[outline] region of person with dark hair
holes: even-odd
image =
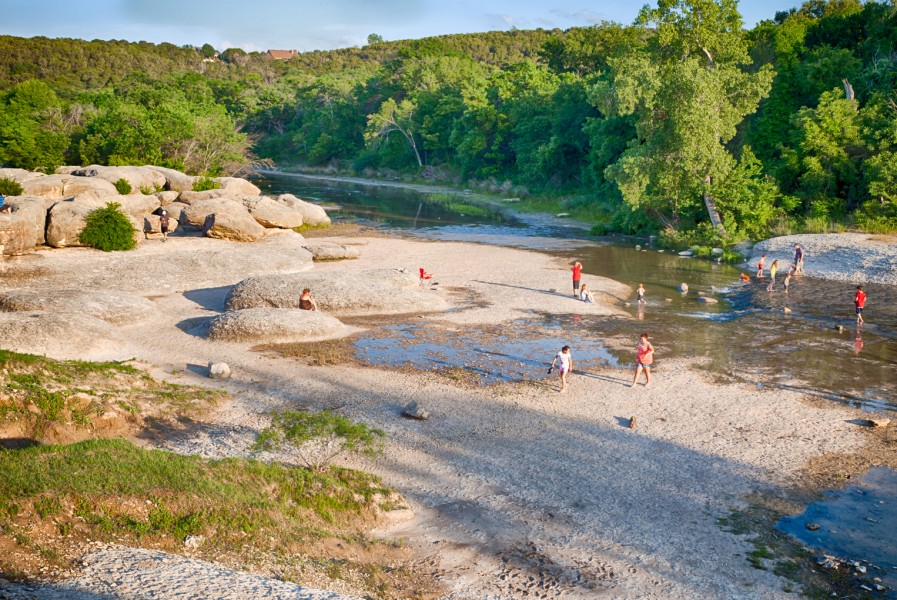
[[[559,373],[562,386],[560,392],[567,392],[567,376],[573,367],[573,361],[570,346],[565,345],[555,357],[552,362],[548,372],[550,374],[556,363],[559,361]]]
[[[317,311],[317,307],[316,302],[310,293],[310,288],[304,288],[300,297],[299,304],[299,309],[304,310]]]
[[[169,229],[170,222],[170,218],[168,214],[167,210],[162,210],[160,214],[160,230],[163,236],[162,241],[163,243],[167,241],[167,237]]]
[[[0,213],[7,213],[11,212],[11,206],[9,205],[4,205],[6,196],[1,194],[0,195]]]
[[[805,254],[803,249],[799,243],[795,243],[794,246],[795,251],[794,258],[795,274],[801,274],[803,269],[804,260]]]
[[[640,341],[636,349],[637,359],[637,363],[633,381],[630,387],[633,388],[636,386],[638,378],[641,372],[644,371],[646,380],[645,387],[650,387],[650,368],[653,363],[654,347],[648,340],[649,334],[645,332],[640,335]]]

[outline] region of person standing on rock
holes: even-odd
[[[794,246],[795,251],[794,260],[795,270],[795,274],[801,274],[803,266],[804,260],[804,251],[799,243],[795,243]]]
[[[778,266],[778,260],[774,260],[770,268],[770,275],[771,281],[767,288],[767,291],[772,292],[775,286],[775,280],[777,272]]]
[[[299,309],[304,310],[317,311],[317,307],[316,302],[310,293],[310,288],[305,288],[302,292],[299,302]]]
[[[637,360],[636,368],[632,384],[629,386],[633,389],[636,385],[640,374],[643,370],[645,374],[645,387],[649,387],[651,383],[650,378],[650,369],[653,362],[654,348],[648,339],[650,335],[646,332],[641,334],[639,343],[636,348]]]
[[[169,229],[170,219],[167,210],[162,210],[160,216],[160,230],[163,237],[162,242],[167,241],[167,237]]]
[[[553,360],[549,369],[549,374],[554,367],[556,363],[559,362],[559,374],[562,386],[560,392],[562,393],[567,391],[567,379],[568,373],[573,369],[573,361],[570,346],[565,345]]]
[[[576,261],[571,268],[572,272],[573,290],[573,294],[574,298],[580,298],[580,287],[582,266],[580,262]]]
[[[855,309],[857,320],[857,324],[860,325],[864,323],[862,314],[867,296],[863,290],[863,286],[859,284],[856,288],[855,303]]]

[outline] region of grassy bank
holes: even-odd
[[[226,396],[223,392],[192,386],[184,386],[156,380],[144,371],[128,364],[116,362],[92,362],[72,360],[56,360],[45,357],[0,350],[0,438],[25,438],[42,442],[71,442],[91,437],[129,434],[142,427],[147,420],[197,416]]]
[[[184,553],[185,541],[192,536],[195,556],[289,580],[304,581],[313,571],[333,579],[346,579],[380,597],[401,597],[410,588],[411,571],[400,567],[388,569],[384,565],[403,560],[405,549],[369,539],[364,533],[383,511],[402,503],[372,475],[337,467],[316,471],[245,459],[208,460],[157,450],[142,449],[125,440],[91,440],[69,445],[37,446],[16,450],[0,450],[0,572],[7,576],[29,577],[62,574],[80,554],[88,540],[115,543]]]

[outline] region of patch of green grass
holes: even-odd
[[[748,562],[756,569],[763,570],[768,570],[762,560],[773,558],[773,554],[766,546],[758,545],[755,549],[747,555]]]
[[[323,224],[314,225],[310,224],[305,224],[292,228],[292,230],[298,233],[306,233],[312,231],[319,231],[329,229],[332,225],[329,223],[325,223]]]

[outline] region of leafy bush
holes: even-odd
[[[129,219],[121,210],[120,204],[111,201],[104,207],[91,211],[86,218],[86,226],[79,236],[79,241],[83,244],[105,251],[126,250],[133,249],[136,245],[134,237],[135,229]]]
[[[132,191],[132,187],[130,183],[124,178],[119,178],[114,184],[115,187],[119,194],[124,195],[130,194]]]
[[[287,411],[272,414],[272,426],[260,432],[253,447],[254,451],[270,451],[280,449],[287,445],[291,447],[309,468],[320,469],[329,464],[335,457],[344,452],[349,452],[372,456],[382,452],[382,441],[386,434],[382,430],[371,428],[362,423],[355,423],[348,419],[326,410],[318,413],[294,411]],[[307,452],[307,443],[312,441],[327,442],[326,454]],[[334,449],[328,443],[333,443]]]
[[[193,191],[198,192],[222,188],[220,182],[211,177],[203,176],[195,180],[192,187]]]
[[[0,178],[0,195],[9,196],[18,196],[24,193],[22,186],[16,181],[12,179],[4,177],[5,178]]]
[[[897,217],[891,217],[879,216],[869,217],[865,216],[857,220],[857,226],[865,232],[873,234],[890,234],[897,233]]]

